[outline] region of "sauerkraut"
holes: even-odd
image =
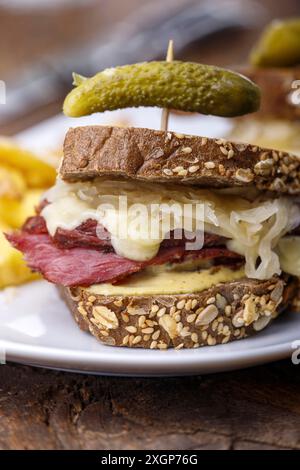
[[[58,179],[56,184],[45,196],[50,203],[43,209],[42,214],[45,219],[49,233],[53,236],[58,228],[72,230],[88,219],[95,219],[110,232],[112,243],[116,253],[126,258],[143,261],[152,258],[157,254],[161,242],[169,231],[184,228],[182,215],[186,204],[194,209],[186,215],[184,222],[190,227],[217,234],[228,238],[227,247],[245,257],[245,273],[249,278],[268,279],[275,274],[281,274],[280,253],[276,248],[280,240],[289,232],[300,225],[300,207],[298,202],[288,197],[280,197],[270,200],[260,194],[250,200],[230,192],[214,191],[170,184],[156,184],[144,182],[124,180],[115,180],[111,178],[99,178],[88,182],[67,183]],[[153,227],[156,223],[160,228],[159,236],[153,237]],[[135,204],[141,207],[140,211],[129,211]],[[126,207],[119,202],[126,199]],[[194,210],[198,205],[200,210]]]

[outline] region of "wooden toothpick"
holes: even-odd
[[[165,108],[162,110],[161,121],[161,130],[167,131],[168,129],[169,113],[169,109]],[[173,40],[169,40],[168,48],[166,57],[166,61],[169,62],[173,61],[174,57],[174,51],[173,44]]]

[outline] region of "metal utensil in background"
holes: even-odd
[[[18,81],[7,86],[6,105],[0,108],[0,124],[13,120],[25,114],[30,110],[44,106],[59,99],[70,86],[72,72],[75,71],[84,75],[91,75],[104,68],[117,65],[155,59],[163,55],[170,36],[176,40],[176,50],[178,54],[184,48],[191,43],[204,38],[214,33],[233,27],[248,28],[264,20],[266,16],[266,11],[261,5],[252,0],[225,0],[221,1],[211,0],[187,2],[169,0],[163,2],[157,1],[140,8],[120,23],[116,25],[111,33],[97,38],[92,42],[79,48],[66,51],[61,56],[45,57],[43,61],[30,69],[20,77]]]
[[[69,5],[76,6],[88,6],[88,3],[94,0],[51,0],[51,2],[48,0],[0,0],[0,7],[3,7],[11,9],[22,10],[32,10],[36,11],[37,9],[42,10],[57,8],[64,8]]]

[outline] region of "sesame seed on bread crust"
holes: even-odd
[[[288,306],[295,296],[298,285],[297,278],[287,276],[283,278],[275,277],[266,281],[251,280],[245,278],[237,281],[219,284],[199,293],[174,295],[136,296],[106,296],[93,294],[86,288],[68,288],[59,286],[60,293],[68,306],[80,328],[91,333],[101,342],[108,345],[157,349],[180,348],[196,348],[202,346],[222,344],[249,336],[263,329],[269,324]]]
[[[172,132],[159,131],[141,128],[125,128],[106,126],[87,126],[68,129],[64,144],[64,155],[60,169],[60,176],[67,181],[87,180],[99,176],[109,176],[130,178],[152,182],[168,182],[214,188],[237,187],[255,187],[260,190],[266,190],[284,194],[300,195],[300,157],[284,152],[261,148],[254,145],[232,142],[221,139],[184,135]]]

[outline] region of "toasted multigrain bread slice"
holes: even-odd
[[[170,182],[180,184],[189,184],[212,188],[233,187],[245,187],[250,186],[279,193],[300,194],[300,159],[294,155],[269,149],[265,149],[252,145],[231,142],[219,139],[184,135],[172,132],[167,132],[141,128],[123,128],[104,126],[88,126],[72,128],[67,132],[64,144],[64,156],[60,170],[61,177],[67,181],[85,180],[104,175],[132,178],[152,182]]]
[[[230,341],[247,337],[263,329],[280,313],[287,308],[295,296],[298,283],[297,278],[291,277],[281,278],[275,277],[266,281],[250,280],[245,278],[241,280],[216,285],[200,293],[173,295],[135,296],[112,296],[94,295],[85,288],[71,288],[59,287],[61,294],[81,329],[88,331],[103,343],[109,345],[148,348],[154,349],[179,348],[192,348],[209,345],[224,344]]]
[[[300,79],[300,67],[292,68],[260,68],[247,66],[237,68],[238,71],[256,83],[261,89],[261,105],[259,111],[253,114],[255,116],[268,117],[291,120],[300,120],[300,104],[291,100],[292,94],[299,90],[299,85],[295,82]],[[247,115],[243,120],[249,118]]]

